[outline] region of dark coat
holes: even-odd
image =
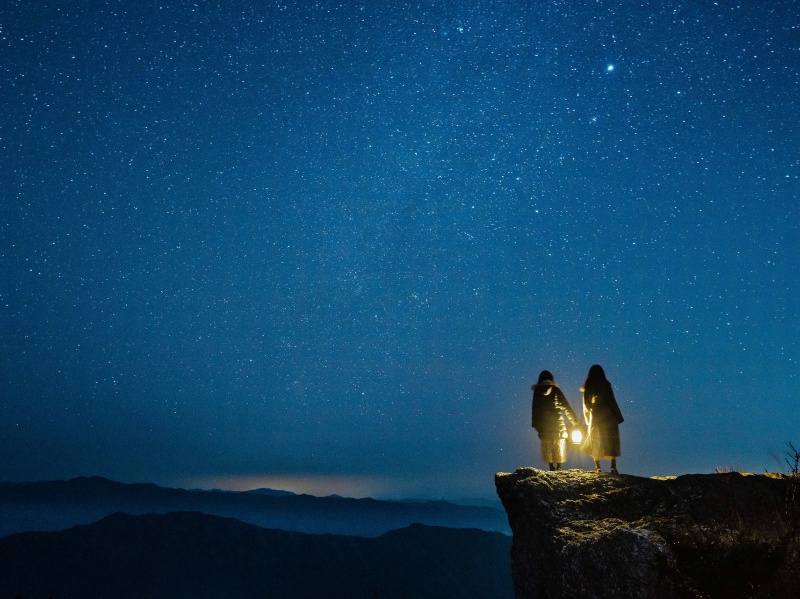
[[[577,416],[561,391],[555,384],[536,384],[534,388],[532,404],[532,425],[536,430],[540,439],[547,440],[555,440],[563,437],[563,433],[567,433],[567,427],[564,418],[565,413],[574,427],[578,426]]]
[[[612,387],[608,381],[597,381],[587,385],[584,391],[583,403],[584,417],[589,426],[588,436],[583,449],[596,459],[609,459],[621,456],[619,426],[624,420],[615,398]]]

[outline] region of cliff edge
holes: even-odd
[[[756,598],[800,596],[800,536],[798,532],[798,508],[790,493],[798,486],[795,478],[735,473],[686,475],[675,478],[655,479],[624,475],[598,474],[576,470],[552,472],[523,467],[514,473],[497,473],[495,480],[497,492],[506,509],[513,534],[511,554],[513,580],[517,599],[589,598]]]

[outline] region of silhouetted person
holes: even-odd
[[[608,381],[601,366],[593,364],[582,389],[584,417],[588,426],[588,436],[582,448],[593,457],[596,473],[601,471],[600,460],[607,459],[611,460],[611,473],[618,474],[616,459],[621,455],[620,444],[619,426],[624,420],[615,398],[611,385]]]
[[[538,383],[530,387],[533,391],[532,408],[532,426],[537,432],[541,445],[541,450],[543,461],[548,463],[550,470],[561,470],[562,465],[566,460],[566,446],[568,434],[564,413],[574,426],[579,426],[576,415],[558,386],[554,381],[551,373],[545,370],[540,373]]]

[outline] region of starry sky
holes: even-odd
[[[575,409],[580,411],[580,387],[591,364],[603,364],[623,412],[621,471],[645,476],[732,469],[785,471],[786,442],[799,443],[800,245],[800,5],[796,0],[703,2],[651,0],[294,1],[6,0],[0,8],[0,480],[44,480],[96,474],[127,482],[238,489],[268,486],[325,495],[438,498],[493,497],[493,473],[542,464],[530,420],[530,387],[542,369],[551,370]],[[573,452],[568,467],[587,467],[587,459]]]

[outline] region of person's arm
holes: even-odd
[[[561,390],[557,389],[557,406],[565,412],[569,420],[573,427],[578,427],[579,425],[578,418],[574,411],[571,407],[568,401]]]
[[[591,414],[592,416],[591,406],[587,405],[585,389],[582,386],[581,391],[582,395],[583,413],[586,427],[588,428],[591,423]]]

